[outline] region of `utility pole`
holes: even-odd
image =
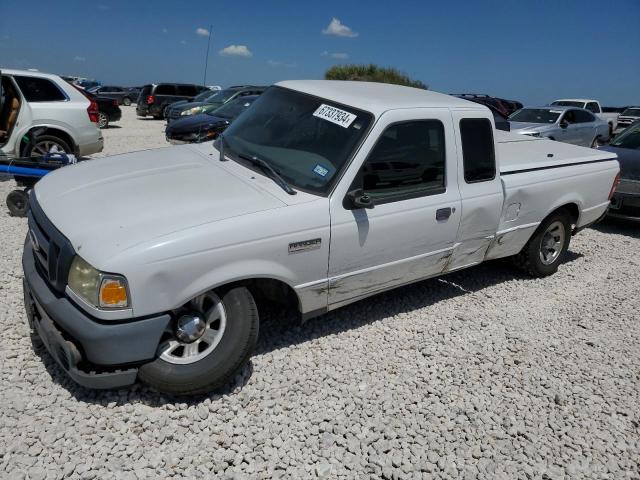
[[[206,82],[208,65],[208,61],[210,48],[210,44],[212,29],[212,25],[210,25],[209,32],[207,47],[205,61],[204,75],[203,82],[203,86],[206,86]]]

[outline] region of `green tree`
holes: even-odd
[[[428,86],[421,81],[411,79],[406,75],[394,68],[380,67],[374,64],[364,65],[349,64],[345,65],[335,65],[325,72],[325,79],[330,80],[347,80],[364,81],[386,83],[402,85],[424,89],[428,89]]]

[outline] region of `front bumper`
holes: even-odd
[[[35,262],[31,243],[26,241],[24,248],[22,260],[24,272],[24,301],[30,327],[37,332],[50,354],[72,379],[82,386],[99,389],[120,387],[133,384],[136,380],[139,366],[154,359],[156,350],[162,334],[170,320],[170,316],[166,314],[148,318],[130,320],[123,323],[100,321],[89,316],[69,299],[52,290],[39,272]]]

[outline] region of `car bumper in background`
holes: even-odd
[[[608,214],[611,217],[626,219],[640,220],[640,180],[631,180],[623,178],[620,183],[612,199],[610,208]]]
[[[120,387],[135,383],[138,366],[153,359],[161,336],[170,319],[168,314],[147,318],[127,321],[123,323],[100,321],[87,315],[69,299],[52,291],[37,269],[31,244],[27,240],[24,247],[22,260],[24,272],[24,302],[30,327],[35,330],[54,359],[75,382],[86,387],[100,389]]]

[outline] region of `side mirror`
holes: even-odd
[[[362,209],[360,208],[371,209],[375,206],[374,200],[361,189],[354,189],[356,190],[349,191],[346,196],[350,205],[351,205],[352,209]]]
[[[564,121],[561,121],[559,126],[561,127],[559,128],[565,129],[567,128],[569,124],[567,123],[569,122],[567,122],[563,120]]]

